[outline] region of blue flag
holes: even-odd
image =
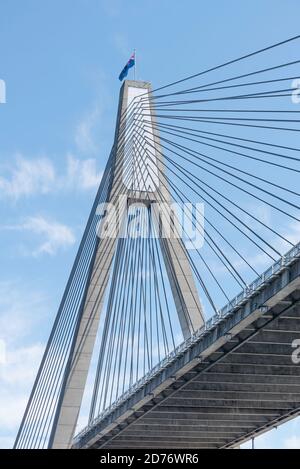
[[[133,67],[135,64],[135,53],[133,53],[125,66],[121,72],[119,76],[119,80],[121,81],[127,76],[129,69]]]

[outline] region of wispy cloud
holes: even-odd
[[[75,137],[75,142],[80,152],[85,153],[95,153],[97,150],[97,145],[95,141],[94,134],[95,129],[99,123],[100,114],[100,108],[99,104],[96,104],[91,111],[87,112],[82,119],[78,124],[76,128]]]
[[[63,224],[57,222],[53,220],[46,219],[42,217],[29,217],[25,223],[21,225],[21,229],[27,230],[44,238],[42,242],[34,252],[35,256],[36,255],[43,253],[54,255],[59,249],[67,247],[75,243],[75,237],[71,229],[67,226]]]
[[[98,186],[101,180],[102,176],[102,171],[97,172],[95,159],[90,159],[82,160],[77,158],[70,154],[68,156],[66,181],[66,187],[80,187],[84,190],[94,188]]]
[[[2,176],[0,167],[0,197],[11,199],[15,201],[23,197],[53,193],[60,191],[72,190],[80,190],[84,191],[96,188],[101,180],[102,172],[97,170],[96,159],[92,158],[88,159],[77,158],[69,153],[65,158],[65,169],[60,172],[57,171],[52,161],[48,158],[38,158],[30,159],[18,154],[9,165],[2,170]]]
[[[52,255],[56,254],[58,250],[71,246],[75,243],[75,237],[72,230],[67,226],[56,221],[39,216],[28,217],[24,222],[19,224],[2,226],[2,229],[17,231],[26,231],[38,236],[41,240],[35,248],[29,252],[31,255],[36,256],[43,254],[48,254]]]
[[[0,364],[0,447],[7,448],[12,446],[18,426],[22,417],[44,348],[43,344],[38,340],[32,339],[34,333],[42,330],[39,325],[48,323],[49,308],[49,298],[44,294],[36,290],[30,285],[15,281],[11,282],[0,282],[0,337],[6,341],[6,352],[5,361]],[[28,337],[32,338],[28,344]]]
[[[12,349],[8,354],[6,363],[0,366],[0,401],[6,405],[0,405],[0,418],[1,424],[0,447],[10,447],[14,439],[12,434],[15,434],[23,414],[28,399],[28,395],[36,374],[44,349],[43,344],[35,344],[25,347]]]
[[[53,165],[49,159],[45,158],[37,158],[33,160],[25,158],[19,154],[15,157],[15,161],[13,165],[9,165],[5,170],[6,176],[0,176],[0,194],[15,199],[17,199],[22,196],[27,196],[33,193],[45,194],[50,191],[55,181],[55,171]]]

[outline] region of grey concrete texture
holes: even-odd
[[[71,446],[81,405],[93,351],[103,305],[117,242],[116,238],[108,238],[99,242],[96,249],[94,264],[86,294],[83,310],[77,334],[75,346],[70,359],[71,363],[65,385],[62,391],[50,439],[52,448],[67,448]],[[163,256],[183,334],[186,339],[203,324],[203,312],[185,248],[179,239],[164,241],[161,245]],[[115,168],[121,168],[124,162],[124,145],[126,118],[128,87],[132,86],[150,90],[150,84],[145,82],[125,81],[120,92],[119,104],[114,145],[115,150],[114,175],[108,201],[113,202],[121,191],[128,199],[143,200],[149,198],[154,201],[161,201],[161,193],[166,200],[172,202],[168,187],[160,183],[160,190],[147,195],[135,192],[130,195]],[[163,174],[164,170],[163,164],[158,159],[159,174]],[[154,136],[155,146],[159,147],[159,138],[156,132]],[[122,221],[124,213],[117,212],[118,217]],[[100,233],[105,222],[101,224]]]

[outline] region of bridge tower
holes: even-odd
[[[88,224],[90,230],[101,201],[108,207],[112,204],[117,207],[114,213],[116,224],[114,236],[106,236],[112,222],[108,209],[103,211],[101,220],[96,227],[98,235],[93,247],[84,281],[84,286],[79,308],[75,318],[72,336],[56,402],[48,444],[49,448],[67,448],[71,447],[81,405],[100,319],[114,258],[117,254],[117,247],[130,206],[139,204],[154,212],[159,203],[164,208],[152,216],[157,230],[163,260],[183,336],[185,339],[204,324],[202,309],[185,245],[179,236],[164,236],[165,223],[170,215],[174,226],[178,226],[176,215],[171,209],[172,199],[167,181],[164,177],[163,153],[161,149],[151,97],[151,85],[147,82],[126,80],[121,87],[119,101],[114,143],[90,217]],[[46,364],[50,362],[49,356],[61,313],[69,295],[82,255],[83,245],[88,235],[87,227],[65,292],[57,319],[52,331],[24,417],[14,447],[20,447],[24,428],[30,419],[30,409],[39,389]],[[146,124],[150,140],[143,139],[143,129]],[[105,194],[100,201],[99,196],[105,189]]]

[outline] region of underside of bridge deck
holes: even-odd
[[[255,312],[249,315],[247,321],[239,322],[239,327],[228,327],[229,332],[223,332],[222,337],[215,336],[214,346],[204,348],[205,353],[198,353],[198,359],[190,360],[189,365],[183,364],[170,378],[170,373],[165,371],[164,379],[151,392],[147,391],[137,406],[134,401],[128,402],[127,411],[122,410],[109,421],[100,423],[100,427],[77,443],[74,447],[108,448],[227,448],[236,446],[247,440],[300,414],[300,365],[292,361],[293,341],[300,338],[300,294],[299,277],[293,283],[293,288],[283,289],[280,296],[274,297],[268,310],[259,313]]]

